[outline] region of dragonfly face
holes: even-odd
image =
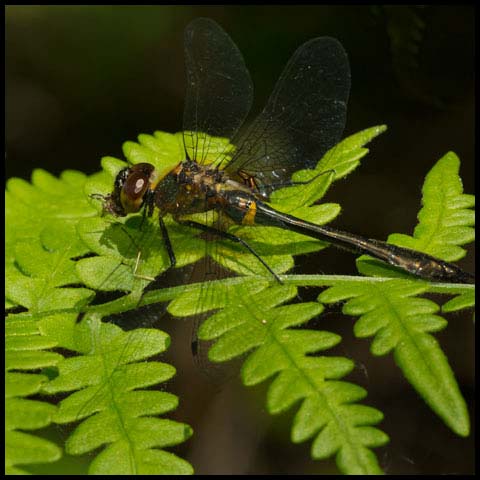
[[[151,192],[155,170],[153,166],[147,163],[141,163],[122,169],[116,176],[112,193],[106,196],[96,195],[95,197],[101,199],[103,203],[103,211],[118,217],[122,217],[128,214],[138,212],[148,200]]]

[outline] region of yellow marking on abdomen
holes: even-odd
[[[256,206],[256,202],[252,201],[248,207],[248,210],[244,216],[242,220],[242,224],[249,225],[253,225],[255,221],[256,212],[257,210]]]

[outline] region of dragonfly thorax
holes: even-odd
[[[187,189],[187,191],[195,192],[198,190],[199,193],[210,194],[215,190],[216,186],[223,183],[227,180],[227,176],[224,171],[206,166],[203,166],[196,162],[191,160],[186,160],[177,166],[173,173],[179,186]]]
[[[170,213],[177,215],[199,213],[214,209],[223,209],[231,204],[233,192],[235,192],[253,199],[251,192],[246,186],[230,179],[226,173],[219,169],[201,165],[191,160],[187,160],[181,163],[156,186],[154,200],[155,205],[163,213]]]

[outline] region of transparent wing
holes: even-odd
[[[350,87],[350,70],[347,56],[341,44],[334,38],[322,37],[311,40],[297,49],[285,68],[264,110],[243,134],[233,141],[237,149],[230,163],[225,168],[232,177],[245,179],[245,175],[254,177],[255,183],[260,190],[269,193],[269,186],[278,185],[289,180],[293,172],[299,169],[314,167],[326,151],[339,141],[345,126],[347,103]]]
[[[184,40],[187,83],[183,123],[185,151],[188,157],[200,163],[210,163],[222,155],[222,149],[215,151],[213,160],[208,154],[211,139],[205,136],[232,138],[235,134],[249,112],[252,103],[253,91],[252,82],[241,53],[229,36],[219,25],[210,19],[200,18],[193,21],[186,27]]]

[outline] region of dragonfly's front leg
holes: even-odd
[[[159,215],[159,224],[161,231],[163,240],[169,257],[170,262],[170,266],[173,268],[176,264],[176,259],[172,246],[169,236],[168,231],[161,215]]]

